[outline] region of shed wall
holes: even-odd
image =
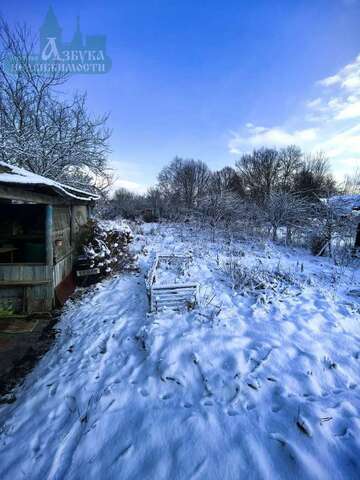
[[[54,206],[53,211],[53,232],[54,260],[53,275],[54,289],[71,273],[75,257],[76,249],[76,244],[81,226],[87,222],[88,216],[88,210],[86,205],[76,205],[72,206]],[[56,245],[60,241],[62,245]]]
[[[9,308],[14,309],[17,314],[50,311],[52,306],[53,291],[51,277],[51,267],[44,265],[13,265],[8,264],[4,265],[0,265],[0,308]]]
[[[53,204],[52,211],[52,220],[49,233],[53,250],[49,260],[49,264],[0,264],[0,309],[9,309],[19,314],[29,314],[37,312],[50,312],[53,306],[54,294],[56,288],[68,277],[72,271],[74,261],[76,245],[80,229],[88,220],[88,205],[71,205],[65,202],[63,205]],[[10,191],[3,197],[0,189],[0,198],[10,198],[14,194]],[[45,197],[41,203],[47,203]],[[17,196],[20,197],[20,191]]]

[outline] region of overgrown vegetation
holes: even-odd
[[[301,245],[310,248],[314,255],[333,255],[335,251],[343,250],[345,255],[352,251],[356,235],[357,222],[354,216],[344,211],[333,201],[334,195],[348,191],[355,192],[359,185],[357,172],[352,176],[348,176],[343,187],[337,185],[331,173],[328,160],[324,154],[307,155],[294,145],[279,149],[261,148],[243,156],[236,162],[235,167],[225,167],[221,170],[212,172],[205,163],[199,160],[176,158],[159,172],[157,185],[149,190],[146,195],[135,194],[124,189],[118,190],[103,213],[109,218],[119,217],[149,221],[168,220],[201,224],[210,228],[213,242],[221,231],[227,231],[229,239],[235,234],[261,238],[284,242],[288,245]]]
[[[233,257],[229,257],[220,263],[220,270],[224,273],[231,284],[232,288],[239,291],[249,293],[258,297],[271,294],[281,294],[285,292],[288,287],[292,286],[296,283],[292,275],[278,267],[269,269],[260,262],[253,266],[249,266],[242,263],[241,259]]]

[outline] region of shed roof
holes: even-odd
[[[360,194],[354,194],[352,195],[342,195],[334,196],[329,199],[329,203],[336,208],[343,214],[349,214],[353,211],[360,210]]]
[[[37,187],[41,190],[44,189],[51,190],[54,194],[76,200],[88,202],[92,200],[96,200],[100,197],[93,193],[82,190],[62,184],[43,176],[38,175],[21,168],[0,161],[0,183],[21,186],[30,186]]]

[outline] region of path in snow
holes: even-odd
[[[16,403],[0,410],[0,423],[2,427],[0,459],[0,478],[64,478],[80,453],[81,461],[92,465],[97,455],[104,456],[103,445],[99,444],[97,426],[107,417],[113,419],[112,413],[119,408],[115,400],[119,391],[129,390],[129,395],[133,394],[136,387],[131,385],[131,375],[144,360],[144,355],[136,345],[135,335],[144,322],[148,305],[143,281],[139,276],[129,275],[104,282],[93,296],[85,297],[68,308],[59,325],[62,332],[54,347],[40,362],[34,371],[27,378],[24,386],[18,389]],[[92,450],[86,452],[81,446],[91,437]],[[123,426],[116,422],[117,427],[123,430]],[[108,431],[104,437],[111,437]],[[122,445],[120,437],[117,442]]]

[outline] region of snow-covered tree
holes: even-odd
[[[354,238],[357,224],[358,222],[355,217],[351,215],[351,209],[344,208],[343,197],[333,197],[328,197],[324,198],[313,206],[314,210],[311,243],[310,247],[314,254],[321,255],[327,253],[333,257],[333,248],[336,243],[340,244],[342,243],[344,247],[351,244],[351,240]]]
[[[264,202],[263,209],[264,220],[270,224],[272,228],[272,236],[274,241],[276,241],[278,236],[278,231],[280,227],[286,227],[287,231],[287,240],[290,240],[291,236],[291,231],[296,228],[309,222],[309,217],[311,206],[308,201],[298,195],[287,192],[274,192],[269,195]]]
[[[352,194],[360,194],[360,168],[358,167],[357,167],[352,174],[348,175],[345,176],[345,182],[344,187],[345,193]]]
[[[11,29],[4,20],[0,20],[0,100],[0,159],[8,163],[15,164],[35,173],[66,183],[82,187],[104,187],[104,179],[109,179],[106,158],[110,133],[106,126],[107,116],[93,117],[87,111],[86,94],[77,94],[69,100],[58,93],[59,87],[65,83],[68,77],[60,73],[40,74],[32,66],[31,57],[34,52],[35,41],[27,27],[18,27]],[[16,67],[15,71],[10,73],[7,67],[10,60]]]
[[[209,185],[210,171],[206,164],[199,160],[176,158],[171,163],[163,168],[158,176],[159,188],[166,199],[173,207],[191,209],[195,207],[198,201],[206,192]]]
[[[203,218],[206,224],[210,226],[212,233],[212,240],[215,241],[216,229],[222,225],[228,227],[230,223],[236,220],[237,216],[240,199],[237,195],[231,192],[227,192],[219,193],[215,191],[212,191],[199,200],[198,212]]]

